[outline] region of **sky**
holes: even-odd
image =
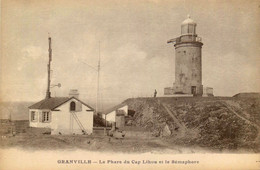
[[[52,37],[52,48],[53,52],[51,84],[61,83],[61,88],[55,87],[51,88],[52,96],[67,96],[70,89],[78,89],[81,98],[90,103],[95,103],[97,90],[97,66],[99,55],[101,59],[100,82],[100,100],[101,105],[108,103],[120,103],[124,100],[131,97],[151,97],[155,88],[159,96],[163,96],[163,88],[172,86],[175,78],[175,51],[172,44],[167,44],[167,40],[180,36],[181,22],[187,18],[188,13],[197,24],[197,35],[202,38],[203,45],[202,50],[202,80],[204,87],[213,87],[215,96],[232,96],[240,92],[260,92],[260,74],[260,1],[246,0],[227,1],[217,0],[206,1],[202,0],[192,1],[184,0],[180,1],[176,0],[167,1],[153,0],[128,0],[122,1],[114,0],[98,1],[68,0],[59,1],[51,0],[2,0],[1,9],[1,67],[0,71],[1,77],[0,100],[5,101],[39,101],[45,97],[47,85],[48,35]]]

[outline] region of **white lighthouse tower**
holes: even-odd
[[[197,26],[196,22],[191,19],[189,15],[188,15],[187,19],[182,22],[181,27],[181,34],[179,37],[169,40],[168,43],[173,43],[175,48],[175,82],[173,83],[173,87],[167,87],[163,90],[165,95],[181,94],[186,94],[196,96],[203,96],[202,73],[202,55],[201,51],[203,44],[200,37],[196,33],[196,26]]]

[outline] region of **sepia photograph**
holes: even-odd
[[[1,0],[0,110],[0,169],[6,170],[17,169],[144,169],[260,169],[260,0],[139,0],[19,0]]]

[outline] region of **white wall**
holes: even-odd
[[[106,115],[106,121],[113,122],[115,122],[116,111],[113,111],[109,113]]]
[[[79,125],[70,111],[70,103],[73,101],[77,103],[78,102],[76,99],[72,99],[55,109],[56,110],[61,110],[59,111],[53,111],[52,118],[51,128],[52,130],[51,134],[59,134],[59,132],[62,134],[74,134],[72,133],[78,134],[82,134],[82,130]],[[77,112],[74,112],[76,116],[77,116],[84,128],[87,133],[87,134],[91,134],[93,131],[93,112],[95,111],[88,111],[92,109],[82,104],[82,110]]]
[[[124,110],[125,112],[125,116],[128,116],[128,105],[126,105],[116,110]]]
[[[204,87],[203,90],[203,96],[206,96],[213,95],[213,88],[209,87]]]
[[[125,114],[126,117],[128,114],[128,105],[126,105],[121,107],[117,109],[115,109],[115,110],[110,112],[111,113],[106,114],[106,121],[112,122],[116,122],[116,110],[120,110],[124,110]],[[102,118],[105,119],[105,114],[104,115],[103,113]]]

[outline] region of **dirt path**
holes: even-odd
[[[225,101],[221,101],[221,102],[227,109],[233,113],[238,117],[243,120],[248,124],[252,125],[253,126],[257,129],[258,132],[256,140],[259,141],[260,141],[260,126],[254,123],[243,116],[239,114],[228,105]]]
[[[252,122],[243,116],[239,114],[235,111],[227,104],[223,101],[221,103],[230,111],[236,115],[236,116],[245,121],[247,121],[245,122],[253,126],[259,130],[260,130],[260,126],[259,126],[256,124]]]
[[[171,116],[175,123],[182,129],[186,130],[185,124],[184,126],[180,121],[179,121],[175,115],[177,114],[175,113],[174,113],[168,109],[168,107],[164,104],[162,104],[162,105],[170,116]]]

